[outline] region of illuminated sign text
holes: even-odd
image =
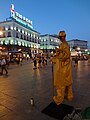
[[[14,4],[12,4],[10,9],[11,13],[11,17],[13,18],[18,22],[19,22],[28,27],[33,28],[32,23],[32,21],[31,21],[17,12],[16,12],[14,8]]]

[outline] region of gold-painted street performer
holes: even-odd
[[[59,39],[60,39],[62,43],[60,45],[58,49],[56,49],[56,55],[52,58],[52,62],[55,63],[54,76],[54,85],[56,88],[56,94],[58,95],[54,96],[53,95],[53,99],[56,104],[59,105],[63,102],[64,98],[65,98],[70,101],[73,99],[72,84],[72,63],[70,51],[70,47],[66,40],[66,35],[65,31],[60,31],[59,34]]]

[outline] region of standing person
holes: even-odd
[[[45,61],[45,65],[47,65],[47,57],[45,55],[44,59]]]
[[[41,55],[38,60],[38,68],[39,68],[43,67],[41,65],[42,60],[41,62]]]
[[[32,69],[37,69],[37,60],[35,56],[33,61],[34,65],[34,68]]]
[[[78,57],[76,55],[75,60],[74,68],[75,67],[79,66],[78,65]]]
[[[42,55],[42,64],[44,67],[44,55]]]
[[[24,58],[20,57],[20,65],[22,66],[23,59]]]
[[[5,70],[7,76],[8,72],[6,66],[6,61],[4,57],[2,57],[1,60],[1,75],[3,75],[3,70]]]
[[[73,99],[72,84],[72,64],[70,51],[70,47],[68,43],[66,41],[66,35],[65,31],[60,31],[59,34],[59,38],[61,41],[62,42],[59,47],[56,51],[56,57],[55,55],[52,59],[52,62],[56,64],[55,66],[54,73],[54,86],[56,87],[56,91],[57,95],[53,97],[54,102],[58,105],[62,103],[64,99],[64,96],[67,100],[71,101]]]

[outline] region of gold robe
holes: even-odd
[[[66,86],[72,85],[72,64],[70,51],[70,47],[68,43],[66,42],[62,43],[61,44],[57,52],[56,51],[56,55],[57,56],[53,57],[52,62],[55,63],[54,76],[54,85],[58,88],[60,88]]]

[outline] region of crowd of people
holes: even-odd
[[[38,56],[40,57],[34,56],[36,57],[32,58],[34,66],[33,70],[34,69],[41,68],[42,66],[47,65],[47,58],[44,56]]]
[[[8,75],[8,69],[10,65],[10,64],[14,63],[12,64],[22,65],[23,59],[24,58],[19,56],[14,58],[15,57],[11,58],[9,57],[11,56],[0,56],[0,75]]]
[[[12,64],[16,64],[21,66],[23,64],[23,60],[26,61],[27,61],[30,59],[28,58],[29,59],[22,57],[18,56],[16,57],[10,58],[10,56],[0,56],[0,75],[8,75],[8,70],[10,65]],[[41,55],[37,56],[35,55],[34,57],[30,58],[31,63],[32,62],[34,67],[33,68],[33,69],[42,68],[42,66],[47,65],[47,60],[46,56],[44,56],[40,54]]]

